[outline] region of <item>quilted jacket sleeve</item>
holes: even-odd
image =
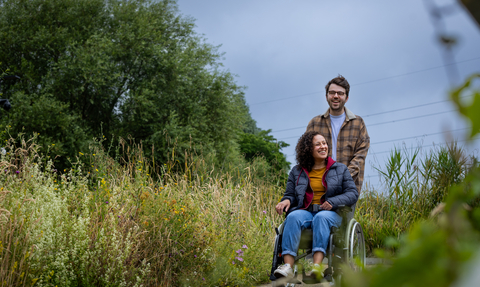
[[[296,180],[294,170],[297,167],[295,167],[290,171],[288,179],[286,190],[283,197],[282,197],[281,201],[283,201],[287,199],[289,199],[291,204],[290,206],[293,207],[297,205],[295,193]]]
[[[357,202],[359,195],[354,181],[348,169],[346,167],[343,172],[342,189],[344,192],[328,199],[328,201],[332,206],[332,210],[336,210],[340,205],[351,206]]]

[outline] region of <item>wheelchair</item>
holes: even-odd
[[[274,271],[283,263],[282,248],[282,238],[285,221],[276,229],[276,234],[271,273],[270,278],[273,287],[293,287],[299,284],[316,284],[322,282],[328,282],[332,285],[341,286],[341,281],[343,273],[342,267],[348,266],[354,270],[362,269],[365,264],[366,255],[365,250],[365,243],[363,231],[361,225],[353,218],[355,207],[340,206],[338,214],[342,217],[342,223],[340,227],[332,227],[324,260],[327,260],[328,266],[324,273],[324,278],[319,280],[313,276],[308,276],[303,265],[299,260],[312,254],[313,233],[311,229],[306,229],[302,231],[299,249],[295,258],[295,264],[292,268],[294,272],[294,276],[290,279],[284,278],[275,278]],[[299,278],[299,266],[302,273],[302,282]]]

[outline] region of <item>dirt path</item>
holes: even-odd
[[[326,283],[310,284],[298,284],[298,286],[313,287],[329,287],[331,286],[329,282],[324,282]],[[257,285],[257,287],[271,287],[272,285],[271,281],[270,283],[267,284]],[[300,273],[298,279],[301,280],[302,276]]]

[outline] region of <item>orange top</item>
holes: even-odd
[[[321,204],[321,198],[325,193],[325,187],[324,187],[322,182],[322,178],[326,170],[326,166],[325,168],[319,169],[312,169],[312,170],[309,174],[311,187],[314,192],[314,194],[312,204]]]

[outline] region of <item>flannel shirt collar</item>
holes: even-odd
[[[348,109],[349,108],[344,107],[346,115],[346,121],[349,121],[356,118],[355,114]],[[326,118],[330,115],[329,111],[329,107],[326,112],[322,115],[322,117]]]

